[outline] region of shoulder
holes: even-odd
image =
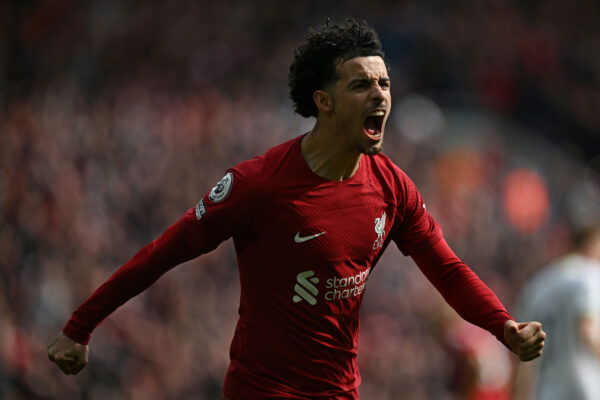
[[[301,137],[297,137],[288,141],[272,147],[263,154],[242,162],[229,170],[232,171],[237,175],[247,178],[258,178],[278,169],[282,162],[287,159],[290,154],[293,153],[295,149],[299,144]]]
[[[241,162],[227,171],[232,177],[238,186],[252,190],[255,195],[259,193],[273,182],[275,176],[285,168],[282,167],[291,161],[299,148],[301,137],[296,138],[272,147],[263,154]]]
[[[390,159],[387,155],[380,153],[380,154],[369,156],[371,168],[373,171],[377,171],[382,177],[388,181],[396,183],[401,183],[406,180],[411,180],[406,173]]]
[[[405,195],[416,192],[417,188],[411,178],[387,156],[381,153],[373,156],[368,156],[369,172],[371,176],[371,182],[380,186],[385,189],[387,188],[397,194],[401,193]]]

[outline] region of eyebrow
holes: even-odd
[[[385,82],[389,83],[390,82],[390,78],[388,77],[383,77],[379,78],[370,79],[366,78],[356,78],[350,81],[348,85],[348,86],[352,86],[357,83],[367,83],[372,81]]]

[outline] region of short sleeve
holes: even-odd
[[[392,235],[392,238],[400,250],[405,255],[412,255],[426,250],[434,245],[442,238],[443,234],[439,225],[428,212],[421,196],[412,180],[402,173],[400,185],[397,190],[398,202],[396,210],[397,214]]]

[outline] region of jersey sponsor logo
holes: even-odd
[[[326,291],[323,296],[324,300],[329,302],[357,296],[361,294],[365,289],[367,280],[370,273],[370,268],[355,275],[343,277],[336,276],[326,279],[325,284]],[[319,291],[316,285],[320,282],[314,271],[308,270],[298,274],[294,288],[295,295],[293,297],[294,303],[305,301],[312,305],[317,304]]]
[[[297,303],[303,300],[314,306],[317,302],[316,296],[318,295],[318,288],[314,285],[319,283],[319,278],[315,276],[314,271],[310,270],[299,273],[297,276],[297,282],[294,288],[296,295],[293,296],[293,301]]]
[[[302,243],[322,235],[326,233],[325,231],[319,233],[307,236],[301,237],[299,232],[295,235],[294,240],[297,243]]]
[[[331,289],[324,294],[325,300],[331,301],[353,297],[360,295],[365,290],[367,279],[370,273],[370,268],[355,275],[340,278],[336,277],[330,278],[326,280],[326,288]]]
[[[381,217],[377,217],[374,221],[375,225],[374,229],[378,236],[377,237],[373,244],[373,249],[377,249],[382,247],[383,245],[385,232],[386,214],[384,211]]]
[[[231,189],[233,181],[233,174],[229,171],[212,189],[208,196],[209,200],[216,203],[223,201],[228,195]]]
[[[206,209],[203,200],[201,199],[197,204],[195,208],[195,213],[197,220],[200,220],[202,216],[206,213]]]

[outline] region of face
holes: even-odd
[[[380,152],[382,148],[385,124],[391,108],[391,102],[390,81],[385,63],[381,57],[377,56],[353,58],[337,66],[336,71],[338,79],[332,89],[332,97],[334,109],[333,114],[336,126],[336,131],[340,136],[340,140],[346,140],[349,148],[365,154],[375,154]]]

